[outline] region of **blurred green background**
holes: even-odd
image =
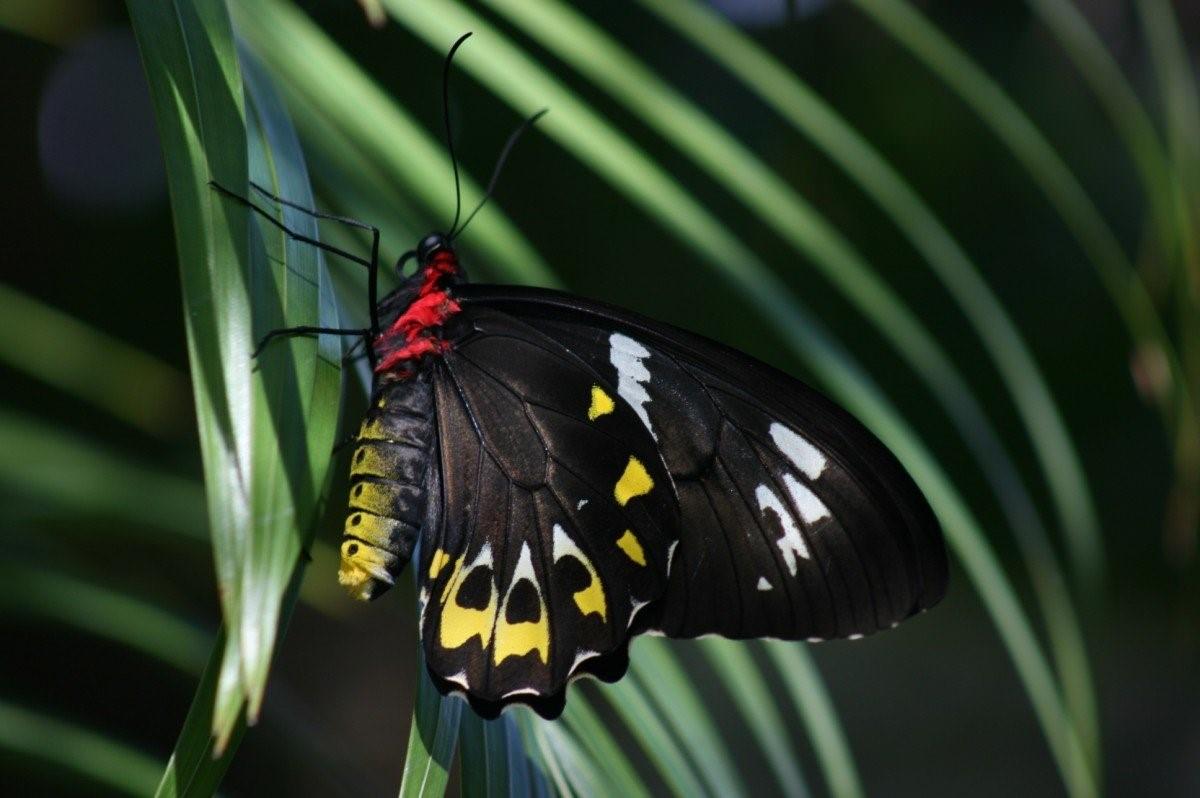
[[[672,644],[720,734],[739,790],[888,795],[1197,794],[1200,790],[1200,721],[1195,394],[1200,390],[1200,261],[1196,255],[1200,109],[1194,87],[1200,8],[1157,1],[856,2],[580,2],[569,20],[563,5],[496,1],[458,6],[484,20],[453,79],[451,109],[463,168],[483,183],[505,138],[529,108],[547,104],[551,115],[516,148],[493,204],[460,241],[473,279],[553,282],[732,343],[849,401],[816,341],[837,340],[838,363],[856,361],[964,500],[1014,592],[1009,618],[1027,618],[1039,656],[1055,666],[1052,689],[1083,741],[1083,775],[1072,776],[1013,661],[1023,656],[980,599],[981,570],[958,565],[944,605],[886,635],[809,647],[839,718],[857,778],[837,781],[761,647],[745,646],[756,668],[727,671],[703,644]],[[220,621],[184,332],[178,259],[159,138],[138,45],[121,2],[7,2],[0,12],[0,151],[4,258],[0,262],[0,786],[6,795],[153,790],[181,726]],[[299,132],[317,203],[383,227],[385,262],[444,224],[453,201],[450,171],[418,144],[441,145],[440,62],[458,21],[431,3],[312,1],[244,3],[232,24],[284,100]],[[365,608],[339,595],[333,557],[343,513],[345,463],[334,462],[330,498],[290,625],[278,648],[260,722],[246,734],[221,789],[229,795],[386,795],[399,787],[417,677],[412,587]],[[763,739],[745,733],[736,677],[756,678],[778,705],[800,782],[788,782]],[[650,793],[680,789],[602,686],[581,686]],[[401,136],[381,107],[339,84],[341,72],[297,30],[342,50],[416,125]],[[360,275],[328,260],[342,307],[363,313]],[[558,82],[571,106],[490,49],[500,42],[523,50],[539,76]],[[541,260],[495,262],[510,222]],[[362,389],[348,376],[342,423],[352,428]],[[746,52],[774,59],[793,83],[771,79]],[[784,290],[811,314],[770,309]],[[362,249],[365,242],[323,227],[330,240]],[[893,442],[884,415],[863,418]],[[721,234],[698,239],[709,217]]]

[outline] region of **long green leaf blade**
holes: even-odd
[[[246,185],[248,170],[241,81],[224,4],[214,0],[129,1],[128,6],[150,88],[166,169],[184,293],[186,327],[218,580],[229,645],[214,731],[227,739],[240,712],[243,693],[236,642],[242,637],[241,564],[252,518],[249,491],[251,398],[249,353],[253,345],[248,298],[243,278],[251,251],[247,213],[225,202],[208,186],[210,179],[238,189]]]
[[[812,658],[801,644],[781,641],[765,641],[763,646],[775,664],[808,732],[821,766],[829,793],[842,798],[855,798],[864,794],[852,754],[834,707]]]
[[[444,795],[458,740],[461,717],[464,710],[464,702],[457,698],[443,698],[437,691],[426,670],[423,653],[419,653],[417,695],[406,755],[402,782],[399,793],[402,798],[415,798],[421,796],[440,796]]]
[[[161,437],[171,437],[186,429],[190,411],[186,406],[188,390],[185,376],[169,365],[9,286],[0,284],[0,362],[29,374],[55,388],[66,392],[148,433]]]
[[[160,769],[157,761],[98,732],[15,705],[6,701],[0,701],[0,748],[37,759],[74,773],[108,789],[135,796],[143,796],[153,791]]]
[[[773,699],[766,683],[743,642],[712,638],[700,641],[700,646],[712,666],[732,689],[729,695],[747,720],[746,725],[757,741],[759,749],[763,752],[774,773],[782,794],[797,796],[810,794],[807,785],[798,765],[777,700]]]

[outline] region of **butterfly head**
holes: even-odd
[[[434,232],[424,237],[419,243],[415,251],[418,263],[422,267],[428,265],[436,253],[443,251],[450,250],[450,243],[448,237],[444,234]]]

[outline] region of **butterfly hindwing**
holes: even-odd
[[[732,638],[768,636],[789,639],[859,636],[889,627],[940,600],[946,586],[947,566],[937,522],[918,488],[889,451],[855,419],[806,385],[737,351],[625,311],[554,292],[506,287],[468,286],[459,297],[465,307],[490,307],[518,317],[586,362],[617,388],[617,398],[629,406],[654,440],[675,486],[679,510],[680,541],[664,598],[638,617],[637,627],[685,638],[713,632]]]
[[[565,688],[571,677],[587,672],[611,680],[624,674],[629,634],[639,610],[663,596],[676,530],[674,492],[654,441],[632,407],[619,399],[617,386],[551,338],[502,313],[470,309],[457,318],[453,348],[433,364],[441,495],[429,497],[437,506],[424,535],[419,566],[422,603],[421,631],[429,670],[443,690],[464,690],[479,713],[492,717],[507,704],[519,700],[552,717],[561,710]]]

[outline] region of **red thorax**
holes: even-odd
[[[411,303],[374,342],[374,348],[381,356],[374,370],[378,374],[397,372],[397,376],[404,377],[411,373],[409,369],[400,367],[429,355],[444,353],[449,347],[449,343],[439,337],[438,329],[461,308],[444,286],[445,279],[459,271],[456,256],[450,249],[441,249],[433,254],[423,269],[421,285],[416,296]]]

